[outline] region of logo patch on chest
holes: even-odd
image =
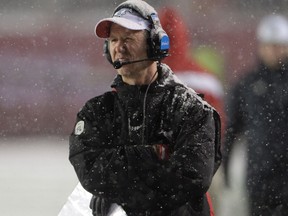
[[[76,124],[74,132],[75,135],[79,135],[82,134],[83,130],[84,132],[84,121],[80,121]]]

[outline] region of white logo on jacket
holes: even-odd
[[[83,130],[84,132],[84,121],[81,121],[77,122],[77,123],[75,127],[74,133],[75,135],[79,135],[82,134]]]

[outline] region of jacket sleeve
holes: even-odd
[[[147,196],[153,196],[153,191],[145,183],[140,181],[132,168],[133,164],[128,164],[127,154],[133,149],[134,155],[141,154],[141,157],[146,158],[140,162],[145,164],[145,160],[154,161],[157,163],[157,157],[151,146],[140,147],[136,146],[127,147],[130,143],[124,143],[120,139],[119,142],[113,141],[113,125],[105,122],[110,118],[109,114],[113,112],[113,97],[106,97],[105,101],[98,99],[87,103],[78,114],[74,130],[70,136],[69,143],[69,159],[74,168],[80,182],[85,189],[94,195],[103,198],[108,202],[115,202],[123,206],[128,205],[133,207],[138,206],[141,201],[143,209],[152,206],[152,199],[147,199]],[[110,106],[106,104],[112,104]]]
[[[123,150],[120,146],[112,145],[111,136],[113,134],[107,132],[107,127],[105,124],[105,117],[107,109],[103,106],[101,100],[96,100],[92,102],[88,101],[82,109],[78,112],[75,127],[69,139],[69,159],[74,168],[80,182],[86,190],[95,195],[101,194],[108,183],[110,185],[111,191],[119,189],[126,182],[127,170],[127,166],[123,157],[119,157]],[[117,169],[118,175],[112,175]],[[95,105],[99,102],[99,106]],[[116,159],[118,163],[114,163]]]
[[[156,191],[154,202],[159,209],[171,209],[176,208],[188,202],[193,203],[193,200],[202,199],[204,195],[207,191],[211,183],[213,175],[220,164],[221,157],[220,148],[220,128],[219,118],[215,117],[213,110],[210,106],[204,104],[198,101],[195,106],[190,106],[182,112],[174,115],[175,130],[178,130],[175,146],[169,160],[161,162],[155,163],[151,160],[146,159],[139,154],[135,154],[135,148],[128,147],[128,164],[133,164],[133,170],[139,178],[141,182],[145,182],[148,187]],[[218,142],[218,149],[215,149],[215,142]],[[217,126],[219,131],[215,130]]]

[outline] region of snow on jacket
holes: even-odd
[[[217,112],[197,95],[194,91],[181,83],[173,74],[168,66],[161,64],[158,68],[158,78],[147,90],[147,86],[133,86],[123,83],[121,76],[116,77],[112,86],[116,91],[107,92],[88,101],[77,116],[77,121],[74,132],[70,135],[70,153],[69,158],[74,167],[80,182],[86,190],[93,194],[97,201],[96,211],[99,211],[99,215],[104,215],[111,202],[121,205],[128,215],[172,215],[191,216],[197,215],[206,216],[210,215],[206,195],[213,176],[220,164],[221,157],[220,148],[220,121]],[[170,153],[169,160],[159,160],[152,146],[153,144],[164,144],[168,146]]]
[[[231,89],[228,106],[228,118],[225,144],[224,145],[226,151],[224,163],[226,171],[230,161],[231,151],[237,139],[242,135],[246,139],[247,145],[247,184],[249,193],[258,199],[264,200],[271,205],[277,205],[283,203],[287,203],[288,195],[288,186],[287,182],[288,176],[288,132],[287,128],[288,116],[288,75],[287,64],[280,69],[272,71],[262,64],[254,71],[249,73],[236,85]]]

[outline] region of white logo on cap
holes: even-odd
[[[80,121],[76,124],[74,132],[75,135],[79,135],[82,134],[83,130],[84,132],[84,121]]]
[[[126,14],[127,13],[133,14],[131,13],[133,13],[132,9],[126,8],[124,8],[120,10],[115,13],[114,16],[120,17]]]

